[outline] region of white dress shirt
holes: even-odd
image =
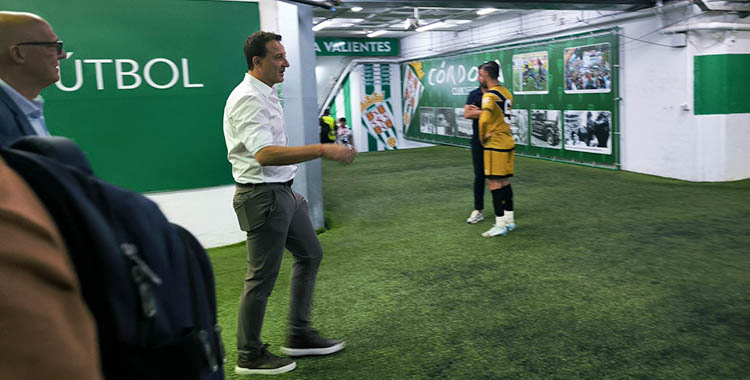
[[[19,108],[22,111],[37,135],[42,136],[48,136],[50,135],[47,129],[43,113],[44,100],[41,95],[39,95],[31,101],[26,98],[18,92],[11,86],[1,79],[0,80],[0,85],[3,89]]]
[[[269,146],[287,146],[288,140],[284,126],[283,111],[275,90],[246,72],[244,79],[232,92],[228,97],[224,111],[223,122],[223,128],[228,154],[228,159],[231,164],[233,177],[237,183],[259,183],[286,182],[293,179],[298,169],[297,165],[267,166],[261,166],[255,158],[255,154],[263,148]]]

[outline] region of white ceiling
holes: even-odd
[[[443,21],[434,31],[462,31],[542,9],[632,10],[654,6],[654,1],[642,0],[621,1],[575,0],[566,2],[538,0],[514,1],[481,1],[448,1],[444,0],[428,1],[419,0],[411,1],[342,0],[338,1],[322,1],[312,0],[327,5],[333,5],[336,9],[330,10],[320,7],[315,7],[313,24],[317,25],[329,19],[326,27],[315,32],[316,36],[325,37],[364,37],[369,33],[382,30],[387,32],[377,37],[402,38],[418,32],[414,30],[414,26],[424,26]],[[497,11],[484,15],[477,14],[480,9],[493,8]],[[410,25],[407,19],[411,19],[412,29],[407,31],[406,26]]]

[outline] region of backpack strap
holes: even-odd
[[[195,323],[200,327],[198,335],[204,350],[205,357],[212,372],[216,372],[226,361],[224,345],[221,336],[221,328],[215,318],[210,317],[216,313],[215,287],[211,267],[204,249],[191,233],[181,226],[173,223],[172,226],[180,237],[185,247],[187,265],[189,273],[199,273],[204,285],[203,293],[199,295],[195,285],[198,281],[190,281],[190,291],[193,303],[193,314]],[[211,314],[203,315],[198,311],[204,308],[199,307],[202,303],[201,298],[207,302]],[[205,331],[205,326],[214,331]]]

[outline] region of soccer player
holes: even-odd
[[[498,82],[499,70],[499,65],[495,62],[490,61],[480,66],[479,73],[480,84],[487,89],[482,98],[481,108],[482,112],[479,119],[479,136],[484,148],[484,170],[491,193],[495,212],[495,223],[490,230],[481,234],[485,237],[492,237],[506,234],[515,228],[513,213],[513,195],[510,182],[514,169],[514,154],[515,144],[510,129],[510,113],[512,106],[512,94]]]

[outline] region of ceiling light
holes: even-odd
[[[364,21],[366,19],[360,18],[337,18],[332,20],[338,23],[359,23]]]
[[[355,6],[351,8],[351,11],[355,12],[359,12],[363,10],[363,8],[359,6]]]
[[[485,8],[478,10],[476,13],[479,15],[486,15],[497,11],[497,9],[493,8]]]
[[[422,26],[416,29],[417,32],[422,32],[438,28],[449,26],[450,25],[442,21],[437,22],[433,23],[423,26]]]
[[[333,20],[329,19],[327,19],[317,24],[312,27],[312,31],[316,32],[331,25],[333,22]]]
[[[388,30],[379,30],[377,31],[372,32],[368,34],[367,33],[367,37],[373,38],[384,34],[388,32]]]

